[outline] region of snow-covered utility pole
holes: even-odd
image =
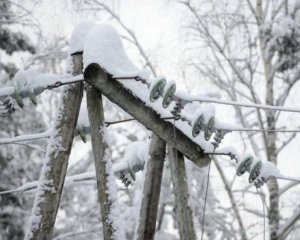
[[[91,130],[91,137],[94,161],[95,165],[96,172],[98,193],[98,197],[100,204],[103,228],[103,235],[104,239],[121,239],[120,234],[117,230],[119,226],[115,222],[117,216],[113,216],[117,211],[117,195],[114,176],[112,166],[111,158],[111,154],[105,135],[106,130],[104,118],[103,104],[102,99],[101,92],[86,84],[87,101],[88,107],[88,112]],[[101,78],[106,78],[106,74],[102,74]]]
[[[153,134],[151,143],[149,151],[149,158],[147,162],[145,167],[146,171],[143,190],[143,197],[142,201],[139,215],[137,235],[136,239],[140,240],[145,239],[154,239],[156,223],[159,201],[164,164],[166,148],[165,142],[155,135]]]
[[[186,169],[183,155],[175,148],[169,147],[168,150],[168,156],[170,167],[172,179],[173,186],[173,190],[175,197],[175,208],[176,218],[178,225],[180,239],[195,240],[196,238],[194,227],[192,209],[189,205],[189,194],[188,190]]]
[[[41,239],[48,240],[52,239],[53,231],[60,200],[63,187],[73,140],[83,93],[83,83],[76,83],[76,84],[65,87],[60,108],[57,115],[55,124],[47,147],[47,151],[42,169],[38,188],[36,194],[27,232],[25,238],[26,240],[33,239]],[[82,73],[82,54],[72,55],[73,67],[72,75],[76,76]]]

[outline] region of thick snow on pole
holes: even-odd
[[[125,239],[124,233],[122,232],[121,225],[117,224],[120,213],[118,209],[117,193],[111,159],[111,154],[105,135],[106,130],[105,126],[103,106],[101,93],[90,86],[86,86],[88,112],[91,129],[91,137],[94,161],[95,165],[98,191],[98,197],[100,204],[103,228],[103,236],[105,240],[116,239]]]
[[[33,239],[39,239],[48,240],[52,239],[53,230],[63,187],[73,140],[78,116],[83,93],[83,87],[82,83],[76,83],[76,84],[65,87],[60,108],[56,120],[47,148],[47,152],[42,169],[38,187],[33,206],[28,228],[25,237],[26,240]],[[73,63],[73,70],[72,74],[75,76],[82,73],[82,55],[75,55],[72,57]]]
[[[170,167],[172,179],[173,186],[173,190],[175,197],[175,206],[176,220],[177,220],[180,239],[195,240],[196,238],[194,227],[193,216],[191,206],[189,206],[189,193],[188,189],[187,180],[186,169],[183,155],[174,148],[168,146],[168,156]]]
[[[144,181],[143,196],[140,210],[137,235],[136,239],[140,240],[145,239],[154,239],[155,230],[156,224],[157,213],[158,209],[162,178],[166,147],[166,143],[155,135],[153,135],[150,147],[149,158],[146,164],[146,172]]]

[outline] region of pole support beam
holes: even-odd
[[[154,239],[157,215],[158,209],[162,178],[164,162],[165,158],[166,146],[165,142],[153,134],[149,152],[149,158],[146,164],[146,173],[144,182],[143,195],[139,216],[137,236],[136,240],[143,240],[145,239],[150,240]]]
[[[134,95],[131,91],[127,89],[119,82],[113,79],[105,72],[102,69],[97,63],[92,63],[85,68],[84,75],[84,79],[104,95],[110,100],[115,103],[153,132],[170,146],[175,148],[174,133],[174,128],[173,123],[162,120],[159,114],[149,107],[140,99]],[[206,155],[199,146],[179,130],[175,127],[176,135],[176,148],[190,160],[200,167],[206,166],[210,160],[207,154]]]

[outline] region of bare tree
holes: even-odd
[[[265,1],[259,0],[255,2],[246,0],[233,3],[229,1],[204,1],[180,0],[179,3],[183,5],[189,16],[188,26],[189,40],[193,40],[193,52],[189,54],[189,64],[203,79],[207,79],[220,89],[224,95],[231,100],[258,103],[265,103],[272,105],[283,106],[289,96],[292,89],[300,78],[299,57],[299,39],[300,29],[296,22],[300,14],[298,1]],[[246,137],[245,141],[251,149],[258,157],[277,164],[279,153],[295,138],[295,134],[291,134],[282,139],[274,132],[264,132],[260,133],[246,133],[242,138]],[[235,108],[236,117],[243,127],[249,127],[258,126],[262,129],[274,130],[276,128],[284,128],[285,124],[281,121],[280,112],[256,110],[252,111]],[[279,202],[280,198],[277,180],[273,179],[268,182],[269,198],[268,218],[270,239],[274,240],[281,239],[279,228],[280,220]],[[286,231],[293,225],[286,225]]]

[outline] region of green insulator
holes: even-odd
[[[37,99],[33,92],[29,90],[28,89],[28,94],[29,98],[34,105],[37,105]]]
[[[20,88],[18,85],[16,88],[15,86],[14,96],[16,100],[17,104],[20,108],[23,108],[24,106],[23,98],[21,96],[20,92]]]
[[[211,137],[212,135],[215,131],[215,118],[213,117],[211,117],[206,125],[205,129],[205,133],[204,136],[206,141],[208,141]]]
[[[237,176],[241,176],[242,175],[246,172],[250,172],[251,165],[253,161],[253,158],[254,157],[250,156],[246,158],[239,164],[237,171]]]
[[[252,183],[260,174],[262,166],[262,162],[260,161],[259,161],[251,168],[249,176],[249,183]]]
[[[167,108],[169,106],[176,91],[176,86],[177,85],[173,84],[165,91],[164,97],[163,95],[163,100],[162,104],[164,108]]]
[[[201,130],[204,130],[204,117],[202,113],[196,120],[193,125],[192,130],[192,136],[195,138],[196,137],[200,134]]]
[[[163,78],[157,80],[156,81],[153,86],[151,90],[150,95],[149,97],[151,102],[153,102],[157,100],[160,96],[163,96],[164,90],[166,84],[166,80]]]

